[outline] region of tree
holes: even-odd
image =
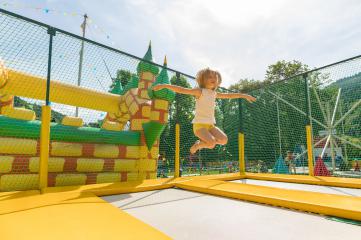
[[[171,158],[171,164],[174,164],[172,157],[174,156],[175,132],[175,126],[178,122],[180,126],[180,139],[181,145],[180,154],[181,158],[186,158],[189,154],[189,150],[192,144],[196,141],[196,137],[194,135],[192,131],[192,121],[194,117],[194,113],[195,101],[193,96],[179,94],[178,93],[173,103],[170,104],[169,115],[169,123],[166,128],[163,132],[161,136],[160,148],[160,152],[165,153],[167,158]],[[190,84],[184,76],[180,77],[178,82],[175,75],[171,77],[171,84],[181,86],[187,88],[191,88]],[[178,113],[177,110],[177,105],[178,107]]]
[[[253,90],[261,88],[264,84],[264,82],[257,80],[245,78],[246,79],[240,79],[237,83],[230,85],[229,89],[238,92],[249,92]]]
[[[115,80],[120,81],[120,82],[123,88],[124,87],[125,87],[128,82],[129,82],[131,78],[134,73],[129,72],[131,71],[120,69],[122,70],[118,70],[116,76]],[[113,81],[114,83],[114,80]]]
[[[308,71],[309,69],[308,65],[304,64],[299,61],[295,60],[291,61],[280,60],[282,61],[277,61],[275,64],[269,65],[267,71],[266,70],[265,82],[272,83],[291,77],[304,72]]]
[[[234,90],[246,92],[254,96],[259,100],[251,104],[243,100],[242,109],[242,114],[243,131],[245,135],[246,160],[262,160],[267,163],[268,167],[271,167],[276,159],[287,150],[293,150],[296,146],[305,142],[305,132],[304,128],[305,120],[304,116],[276,97],[276,95],[305,112],[305,82],[302,77],[296,77],[284,82],[279,82],[308,70],[308,66],[298,61],[286,61],[282,60],[268,66],[264,81],[243,79],[229,88]]]

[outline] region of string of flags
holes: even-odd
[[[21,3],[16,3],[7,2],[3,3],[0,3],[0,6],[4,8],[9,8],[28,9],[32,9],[38,11],[39,11],[45,14],[49,14],[53,13],[64,16],[79,17],[83,17],[84,15],[83,13],[79,13],[74,11],[69,12],[67,11],[58,10],[53,8],[40,7],[36,7],[29,5]],[[93,21],[93,19],[88,16],[87,21],[87,26],[90,27],[104,35],[106,39],[110,41],[111,45],[115,45],[115,43],[112,39],[110,35],[100,26]]]

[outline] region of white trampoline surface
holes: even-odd
[[[247,179],[244,179],[240,180],[233,181],[231,182],[245,183],[254,185],[258,185],[265,186],[281,188],[285,189],[300,190],[316,192],[331,194],[334,194],[352,196],[361,197],[361,189],[343,188],[339,187],[325,186],[315,185],[303,184],[291,183],[281,182],[267,181],[259,180]],[[360,240],[361,240],[361,236],[360,235]]]
[[[133,216],[158,229],[174,239],[223,239],[266,240],[333,240],[347,239],[348,240],[361,240],[361,227],[354,225],[328,220],[323,216],[316,215],[254,203],[214,196],[177,189],[166,189],[154,191],[107,196],[102,198],[115,206],[120,208]]]

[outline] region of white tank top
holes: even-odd
[[[192,122],[193,123],[199,123],[214,124],[216,123],[215,118],[215,107],[216,91],[208,89],[202,88],[201,91],[201,96],[198,98],[196,98],[195,111],[195,116]]]

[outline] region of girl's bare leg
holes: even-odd
[[[208,131],[212,134],[216,141],[216,144],[224,145],[227,144],[228,140],[228,138],[226,134],[221,130],[217,127],[215,127],[211,129]]]
[[[210,148],[210,149],[214,148],[216,144],[216,140],[214,136],[205,128],[201,128],[195,132],[195,135],[201,140],[196,141],[196,143],[191,147],[190,152],[193,154],[197,151],[203,148]]]

